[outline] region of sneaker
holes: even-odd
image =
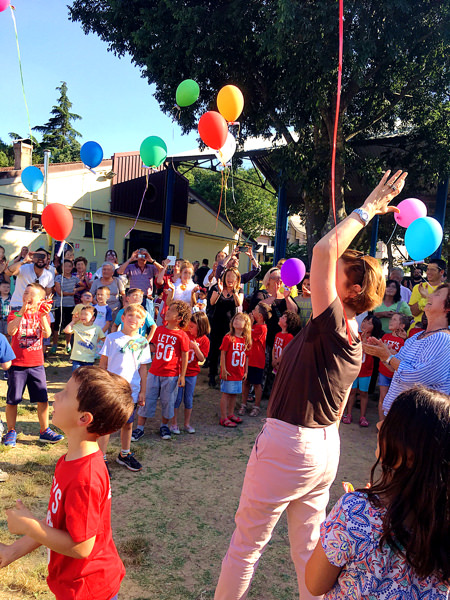
[[[66,353],[69,354],[71,353],[72,347],[70,343],[68,345],[67,343],[66,349]]]
[[[190,425],[188,425],[184,427],[184,429],[185,431],[190,434],[194,434],[196,432],[195,428]]]
[[[4,482],[8,480],[9,476],[8,474],[0,469],[0,482]]]
[[[144,430],[142,430],[138,428],[136,428],[132,433],[131,441],[133,441],[135,442],[140,440],[144,435]]]
[[[170,426],[170,432],[176,435],[180,435],[180,430],[178,426]]]
[[[142,466],[134,457],[134,453],[129,453],[125,456],[123,456],[120,451],[116,460],[117,463],[126,467],[131,471],[135,472],[141,470]]]
[[[171,438],[171,433],[169,427],[166,425],[162,425],[160,428],[160,435],[161,439],[166,440],[170,440]]]
[[[108,460],[106,459],[104,459],[104,461],[110,480],[112,475],[111,473]]]
[[[58,434],[49,428],[47,428],[44,432],[39,435],[38,441],[44,443],[56,443],[64,439],[64,435]]]
[[[4,436],[3,443],[6,446],[14,447],[16,446],[17,434],[15,430],[11,430]]]
[[[8,372],[6,371],[4,371],[3,375],[3,379],[6,380],[8,380]]]

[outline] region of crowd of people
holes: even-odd
[[[97,501],[104,506],[109,484],[102,471],[101,457],[109,472],[106,452],[110,434],[120,429],[121,448],[115,461],[134,473],[143,469],[130,447],[144,437],[147,418],[154,418],[159,401],[161,409],[160,439],[167,440],[181,433],[178,414],[183,404],[182,427],[190,435],[196,431],[192,421],[195,385],[202,365],[207,369],[211,390],[220,385],[219,426],[235,429],[248,417],[260,416],[264,397],[269,398],[266,420],[249,459],[233,535],[216,588],[216,600],[245,599],[258,561],[283,511],[287,509],[291,550],[302,600],[326,593],[326,598],[345,598],[349,589],[362,594],[383,582],[384,594],[373,598],[394,597],[401,585],[416,586],[419,595],[431,590],[430,598],[446,598],[449,580],[448,537],[448,478],[450,418],[450,292],[444,260],[429,259],[425,278],[418,265],[406,280],[402,268],[392,268],[386,281],[378,260],[347,248],[369,218],[396,210],[388,205],[403,187],[406,173],[390,176],[388,172],[363,205],[363,212],[353,212],[315,246],[311,268],[299,286],[285,287],[280,273],[284,259],[268,270],[250,294],[244,295],[244,285],[260,276],[261,268],[249,247],[238,246],[227,253],[218,251],[211,269],[208,262],[164,259],[160,265],[143,247],[138,249],[121,265],[114,250],[108,250],[100,270],[89,274],[86,259],[67,250],[60,261],[41,248],[31,253],[26,247],[9,264],[0,248],[0,363],[7,376],[5,447],[17,444],[16,417],[26,387],[37,408],[41,443],[57,443],[64,437],[49,426],[49,411],[43,350],[56,355],[61,337],[72,364],[72,376],[63,391],[55,395],[53,423],[63,431],[70,443],[66,461],[89,457],[90,467],[81,466],[80,481],[94,471],[104,495]],[[379,444],[376,455],[383,472],[378,478],[372,469],[370,488],[344,495],[325,520],[325,511],[339,461],[339,422],[350,426],[358,394],[360,405],[359,426],[368,428],[367,405],[378,380]],[[11,532],[24,534],[26,541],[10,547],[0,545],[0,567],[44,543],[51,549],[50,571],[67,566],[69,556],[86,561],[99,550],[99,539],[69,528],[65,542],[43,526],[29,525],[22,504],[7,512]],[[107,526],[107,558],[117,566],[117,577],[95,598],[116,599],[123,570]],[[351,531],[356,510],[365,513],[362,534],[374,551],[368,556],[361,552]],[[421,488],[432,479],[440,525],[428,513]],[[64,481],[66,498],[82,485],[69,479],[63,464],[57,466],[57,482]],[[49,586],[59,592],[74,582],[49,576]],[[56,512],[47,516],[47,526],[62,527],[63,517]],[[239,264],[242,253],[251,262],[251,271],[240,273]],[[109,392],[98,373],[108,373]],[[415,500],[424,508],[420,514],[413,509]],[[79,557],[73,547],[76,541],[82,542]],[[387,565],[396,560],[387,577]],[[425,533],[415,536],[414,527]]]

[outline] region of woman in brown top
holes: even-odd
[[[378,306],[384,295],[385,286],[381,267],[376,259],[348,249],[351,242],[374,215],[398,211],[388,203],[403,189],[406,174],[398,171],[393,177],[387,172],[359,210],[352,213],[314,247],[310,276],[312,307],[312,318],[302,331],[291,341],[283,354],[269,402],[266,423],[257,438],[248,463],[239,506],[235,519],[236,528],[223,564],[214,600],[238,600],[246,597],[258,561],[283,511],[287,510],[291,555],[296,568],[301,600],[314,598],[306,588],[304,573],[306,563],[318,540],[320,523],[324,520],[330,485],[335,477],[339,459],[339,443],[338,426],[353,380],[358,376],[361,360],[361,347],[355,315]]]

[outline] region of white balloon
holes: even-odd
[[[215,152],[217,158],[221,164],[225,166],[231,159],[235,153],[236,149],[236,144],[237,146],[236,140],[232,134],[229,131],[224,145],[220,149]]]

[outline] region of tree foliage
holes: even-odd
[[[184,78],[193,78],[200,84],[201,96],[196,104],[181,111],[180,122],[186,131],[194,129],[203,110],[214,109],[217,91],[226,83],[237,84],[243,91],[246,103],[241,119],[243,136],[282,136],[288,145],[284,150],[273,154],[273,164],[289,184],[295,182],[299,190],[297,205],[305,212],[309,249],[323,230],[331,225],[330,193],[330,163],[336,100],[338,37],[338,1],[330,0],[216,0],[210,3],[199,0],[127,0],[71,0],[70,18],[81,23],[86,33],[95,31],[118,56],[128,53],[150,83],[156,84],[156,97],[165,113],[172,112],[176,87]],[[448,126],[450,62],[450,3],[437,0],[347,0],[345,4],[343,78],[342,96],[337,136],[336,199],[338,219],[346,215],[344,193],[356,169],[367,180],[369,169],[381,170],[385,157],[360,158],[354,149],[354,141],[395,133],[404,133],[404,147],[395,157],[396,166],[413,167],[419,181],[427,173],[435,182],[438,172],[448,172],[450,166],[445,137]]]

